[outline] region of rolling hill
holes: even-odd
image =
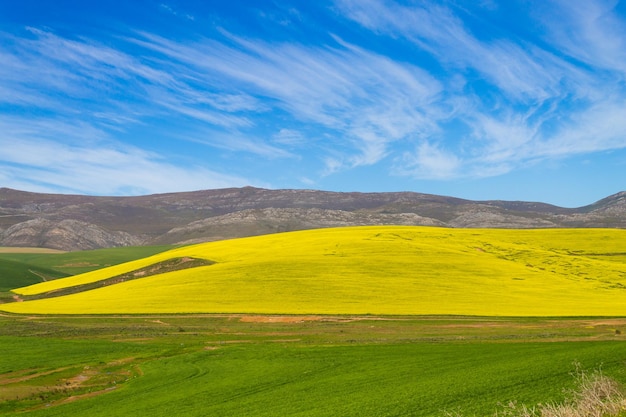
[[[617,193],[590,205],[578,208],[564,208],[536,202],[496,201],[478,201],[409,192],[367,193],[346,193],[309,190],[273,190],[246,187],[129,197],[104,197],[76,195],[40,194],[0,188],[0,246],[44,247],[65,250],[87,250],[107,247],[193,243],[298,230],[361,225],[419,225],[463,228],[467,227],[504,228],[558,228],[583,227],[626,228],[626,192]]]
[[[626,316],[626,231],[617,229],[548,229],[520,230],[393,226],[369,226],[310,230],[212,242],[182,247],[138,260],[70,277],[13,290],[27,301],[0,305],[0,309],[10,312],[37,314],[196,313],[321,314],[340,314],[528,316]]]

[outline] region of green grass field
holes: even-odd
[[[564,390],[574,385],[575,363],[588,370],[601,368],[605,374],[626,383],[624,338],[614,330],[626,327],[625,319],[492,319],[437,317],[371,317],[177,316],[59,317],[0,316],[0,387],[0,415],[51,416],[85,415],[96,416],[169,416],[173,415],[200,416],[445,416],[445,412],[462,410],[465,415],[490,415],[512,400],[531,405],[564,399]]]
[[[212,265],[169,272],[69,295],[11,304],[0,305],[0,309],[16,313],[62,314],[191,313],[334,314],[442,314],[490,316],[626,316],[626,231],[607,229],[506,230],[379,226],[313,230],[207,243],[179,248],[149,257],[63,279],[41,283],[13,290],[26,298],[35,295],[43,296],[56,290],[105,280],[174,258],[193,258],[211,260]]]

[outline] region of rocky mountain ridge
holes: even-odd
[[[66,250],[80,250],[119,246],[198,242],[312,228],[357,225],[397,224],[460,227],[530,228],[561,227],[603,227],[626,228],[626,192],[618,193],[587,206],[571,209],[542,203],[513,201],[476,201],[414,192],[348,193],[311,190],[273,190],[246,187],[130,197],[110,197],[32,193],[0,187],[0,246],[45,247]]]

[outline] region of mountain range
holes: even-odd
[[[367,193],[285,189],[277,190],[244,187],[223,189],[124,197],[117,197],[36,193],[0,188],[0,246],[43,247],[70,251],[122,246],[193,243],[296,230],[356,225],[423,225],[462,228],[546,228],[593,227],[626,228],[626,192],[617,193],[589,205],[577,208],[565,208],[538,202],[506,201],[475,201],[451,197],[411,192],[393,192]]]

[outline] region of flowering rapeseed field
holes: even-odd
[[[370,226],[302,231],[206,243],[183,247],[135,261],[67,278],[41,283],[13,291],[25,296],[98,281],[177,257],[191,257],[215,261],[212,265],[164,273],[65,296],[1,305],[0,309],[11,312],[42,314],[192,313],[343,314],[533,316],[626,316],[626,231],[609,229],[548,229],[536,230],[458,229],[402,226]]]

